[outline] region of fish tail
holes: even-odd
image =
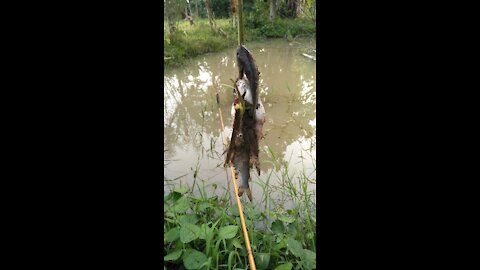
[[[250,201],[251,203],[253,199],[252,200],[252,195],[251,191],[249,187],[239,187],[238,191],[238,195],[240,198],[243,194],[245,192]]]

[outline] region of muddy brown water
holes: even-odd
[[[236,46],[219,52],[208,54],[192,59],[183,67],[164,70],[164,194],[168,193],[175,187],[181,185],[204,187],[209,197],[214,194],[234,196],[230,173],[222,166],[225,158],[222,131],[230,138],[233,119],[230,112],[233,99],[232,81],[238,76],[238,69],[236,65]],[[293,183],[302,172],[309,180],[308,189],[314,193],[316,186],[316,62],[301,55],[308,49],[315,49],[315,41],[310,39],[289,41],[280,39],[246,44],[257,64],[260,72],[259,96],[266,109],[266,122],[263,130],[265,137],[260,143],[261,175],[256,174],[252,168],[251,172],[252,180],[251,187],[255,205],[261,204],[264,197],[263,191],[258,182],[265,183],[269,178],[269,186],[276,187],[268,191],[270,197],[284,203],[286,208],[291,204],[282,188],[284,170],[280,164],[286,164]],[[226,129],[222,130],[219,112],[215,97],[219,92],[221,112]]]

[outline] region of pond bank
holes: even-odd
[[[229,47],[236,45],[238,41],[237,33],[237,29],[233,27],[231,19],[216,19],[216,26],[220,28],[228,35],[226,37],[215,34],[211,30],[207,19],[196,19],[194,25],[190,25],[188,21],[178,22],[177,37],[174,42],[170,42],[166,24],[164,24],[164,68],[183,66],[186,60],[199,55],[211,52],[216,52]],[[270,38],[282,38],[293,39],[297,37],[315,37],[316,31],[316,26],[310,21],[303,19],[281,19],[277,18],[271,22],[266,23],[253,29],[249,28],[247,24],[245,27],[245,38],[247,45],[248,42]]]

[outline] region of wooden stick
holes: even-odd
[[[244,33],[243,14],[243,0],[238,0],[237,4],[238,24],[238,43],[239,47],[240,45],[244,44]]]
[[[315,61],[316,61],[316,57],[303,53],[301,54],[306,57]]]

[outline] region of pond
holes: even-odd
[[[205,189],[209,196],[214,195],[234,197],[230,172],[223,166],[225,158],[224,133],[229,141],[232,130],[233,119],[230,113],[233,99],[232,81],[238,76],[238,68],[236,64],[236,46],[220,52],[207,54],[190,60],[184,67],[165,70],[164,77],[164,194],[168,193],[175,187],[182,185],[193,186]],[[306,49],[314,49],[316,45],[315,40],[308,39],[288,41],[284,39],[277,39],[259,42],[248,42],[246,46],[252,54],[260,71],[259,96],[265,107],[267,120],[263,128],[265,138],[260,141],[260,156],[261,172],[260,176],[251,169],[253,202],[255,206],[263,204],[266,193],[274,200],[279,201],[286,209],[294,203],[286,194],[285,187],[301,189],[296,183],[299,178],[308,179],[308,190],[314,194],[316,185],[316,62],[302,55]],[[219,93],[221,113],[225,127],[222,131],[219,109],[216,102],[215,93]]]

